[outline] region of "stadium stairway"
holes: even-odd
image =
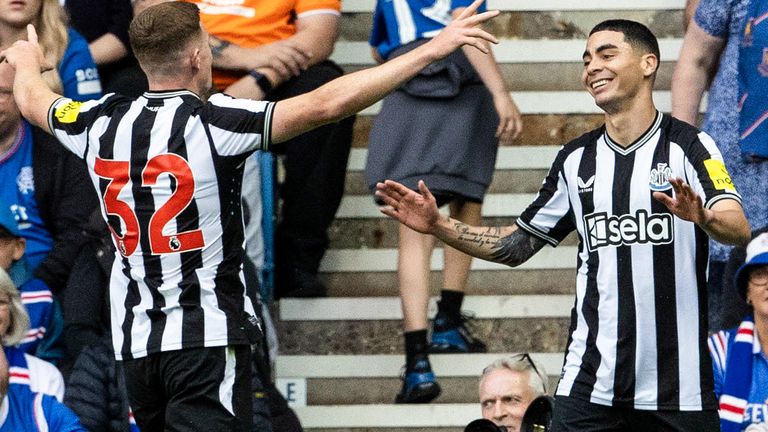
[[[529,352],[547,368],[553,390],[561,366],[574,290],[576,239],[572,234],[558,249],[547,247],[517,270],[475,259],[469,279],[464,309],[475,313],[475,331],[488,345],[490,354],[432,355],[432,362],[444,393],[430,405],[394,405],[404,358],[396,272],[398,225],[380,215],[363,180],[367,137],[379,106],[375,105],[358,116],[348,169],[345,196],[331,230],[331,246],[321,266],[322,277],[329,289],[328,299],[280,299],[276,319],[280,345],[275,372],[279,388],[291,400],[306,430],[330,432],[397,431],[461,431],[468,422],[481,416],[477,399],[477,375],[486,364],[507,353]],[[620,17],[644,22],[659,37],[662,63],[656,83],[655,102],[662,111],[670,112],[670,79],[681,44],[683,0],[539,0],[531,3],[519,0],[488,0],[489,8],[503,11],[488,28],[502,41],[493,49],[515,100],[523,114],[525,131],[513,145],[500,147],[495,176],[483,209],[484,224],[510,224],[533,198],[560,145],[601,124],[602,114],[580,85],[581,55],[590,27],[605,19]],[[332,57],[349,72],[372,66],[367,40],[375,0],[343,0],[342,34]],[[432,260],[433,296],[439,293],[443,246],[438,244]]]

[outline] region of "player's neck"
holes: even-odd
[[[20,132],[21,128],[21,122],[19,122],[11,127],[10,125],[1,132],[0,133],[0,155],[4,155],[13,145],[17,138]]]
[[[612,140],[623,147],[627,147],[631,145],[650,128],[656,118],[657,111],[652,102],[642,104],[631,109],[620,110],[612,113],[606,113],[605,118],[606,131]]]
[[[175,81],[153,81],[149,80],[149,90],[155,92],[187,90],[197,95],[202,98],[203,96],[202,92],[195,86],[191,85],[189,82]]]

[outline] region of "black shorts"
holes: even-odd
[[[187,349],[158,353],[145,357],[121,362],[124,369],[130,405],[140,431],[250,431],[252,427],[252,408],[250,346],[246,345]]]
[[[720,428],[717,410],[693,411],[651,411],[628,408],[617,408],[595,404],[570,397],[556,396],[554,406],[551,432],[646,432],[650,431],[657,432],[677,431],[684,432],[694,431],[699,432],[718,432]]]
[[[449,203],[454,201],[463,202],[470,202],[482,204],[482,201],[467,197],[456,193],[450,192],[436,191],[432,191],[434,197],[435,197],[438,208],[439,208]]]

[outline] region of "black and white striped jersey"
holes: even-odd
[[[243,326],[244,313],[253,313],[251,302],[246,297],[242,278],[243,238],[240,197],[244,159],[254,151],[269,149],[273,103],[235,99],[217,93],[204,103],[191,91],[148,92],[134,100],[110,94],[99,100],[81,103],[61,98],[52,105],[49,112],[50,128],[63,145],[86,161],[93,184],[101,198],[101,209],[117,247],[116,259],[112,270],[110,291],[113,344],[118,359],[131,359],[162,351],[248,343]]]
[[[690,125],[658,113],[653,125],[633,144],[624,148],[613,142],[603,127],[588,133],[564,146],[560,151],[535,200],[516,221],[520,228],[554,246],[575,228],[579,238],[575,305],[573,309],[565,362],[557,393],[602,405],[649,410],[690,410],[715,409],[711,360],[707,352],[706,275],[708,263],[708,236],[698,226],[673,216],[664,205],[651,197],[656,190],[671,195],[670,177],[681,177],[700,195],[707,209],[722,198],[740,200],[715,144],[709,136]]]

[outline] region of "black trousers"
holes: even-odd
[[[252,427],[252,406],[250,346],[245,345],[187,349],[152,354],[146,357],[123,361],[123,366],[130,405],[140,431],[250,431]]]
[[[687,432],[691,431],[702,432],[716,432],[720,430],[718,414],[716,410],[696,411],[650,411],[627,408],[618,408],[594,404],[570,397],[556,396],[554,405],[551,432]]]
[[[274,148],[275,153],[284,155],[285,180],[278,191],[282,202],[275,240],[275,271],[277,296],[315,282],[320,262],[328,246],[329,241],[327,231],[334,218],[343,194],[347,163],[352,140],[354,116],[335,123],[326,125],[296,137]],[[311,67],[298,76],[281,85],[265,96],[269,100],[282,100],[311,91],[342,75],[343,71],[331,61],[325,61]]]

